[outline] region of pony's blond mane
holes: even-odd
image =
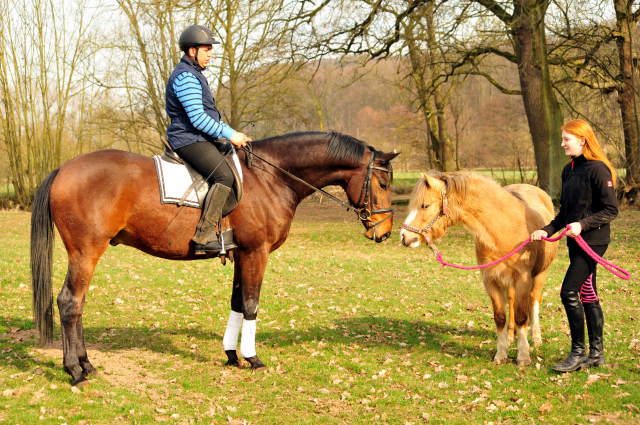
[[[428,176],[445,182],[447,186],[447,195],[450,201],[453,200],[456,202],[463,203],[467,195],[467,187],[472,181],[476,183],[480,181],[484,184],[492,185],[495,190],[503,189],[501,185],[494,180],[484,176],[475,172],[464,171],[450,172],[443,172],[432,170],[427,173]],[[425,202],[425,194],[428,188],[426,180],[423,176],[416,185],[412,193],[409,208],[412,209],[420,208]]]

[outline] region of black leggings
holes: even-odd
[[[234,176],[228,165],[224,160],[223,155],[231,150],[230,146],[226,143],[223,147],[224,151],[221,153],[215,145],[206,141],[201,141],[176,149],[176,153],[206,179],[211,186],[217,182],[232,189],[234,181]]]
[[[596,280],[596,270],[597,262],[593,259],[579,246],[575,240],[569,239],[567,244],[569,251],[570,264],[565,276],[562,286],[560,295],[563,300],[568,292],[572,292],[579,293],[583,303],[592,303],[599,300],[597,293]],[[590,245],[594,252],[602,257],[608,248],[608,245]]]

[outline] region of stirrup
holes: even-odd
[[[220,239],[208,243],[204,245],[198,244],[195,245],[195,250],[196,254],[203,254],[214,253],[220,256],[225,254],[229,251],[238,248],[238,247],[233,240],[233,228],[229,228],[220,234]]]

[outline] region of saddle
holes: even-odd
[[[182,159],[172,150],[167,141],[163,138],[166,148],[162,155],[153,157],[156,165],[156,169],[160,188],[161,204],[169,203],[202,209],[207,194],[209,189],[209,185],[205,178]],[[232,212],[242,199],[243,195],[242,174],[238,157],[233,146],[229,146],[229,154],[225,156],[225,161],[231,170],[234,177],[234,182],[231,193],[224,206],[222,213],[223,217]]]

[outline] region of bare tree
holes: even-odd
[[[45,176],[67,158],[63,153],[63,141],[71,136],[65,127],[70,123],[71,111],[83,111],[86,103],[88,87],[80,71],[84,60],[91,56],[89,32],[93,16],[82,1],[67,1],[57,2],[41,0],[10,2],[2,0],[0,4],[0,127],[0,138],[9,161],[12,181],[19,204],[24,208],[29,208],[36,189]]]

